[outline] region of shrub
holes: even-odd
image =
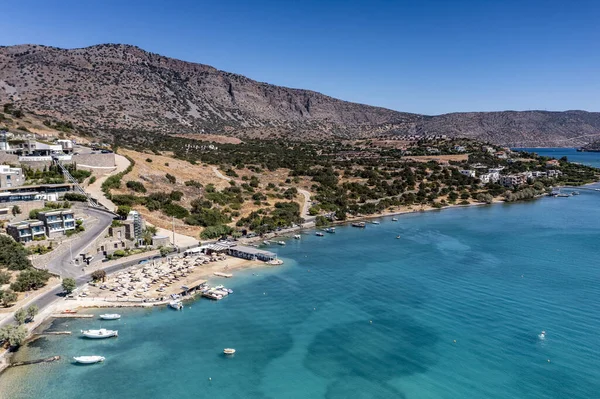
[[[145,161],[149,163],[152,163],[153,162],[151,158],[147,158]]]
[[[167,173],[165,176],[168,181],[172,184],[175,184],[176,182],[176,177],[172,175]]]
[[[141,193],[146,193],[147,191],[143,183],[136,181],[130,181],[132,180],[128,181],[127,180],[126,187],[133,191]]]
[[[204,239],[212,239],[216,238],[223,237],[231,233],[234,230],[230,227],[225,225],[214,226],[206,227],[201,234],[200,237]]]
[[[79,202],[86,202],[88,199],[86,195],[79,193],[69,192],[64,194],[63,199],[70,201]]]

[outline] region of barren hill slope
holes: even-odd
[[[0,103],[11,102],[27,111],[64,121],[70,121],[88,132],[99,134],[121,130],[145,131],[171,134],[188,133],[223,133],[234,136],[269,137],[286,135],[295,138],[362,137],[391,134],[444,134],[476,138],[500,144],[532,146],[539,145],[555,145],[574,146],[583,144],[600,135],[600,114],[580,111],[554,112],[535,111],[523,112],[459,113],[436,116],[424,116],[342,101],[313,91],[281,87],[255,81],[243,76],[218,70],[210,66],[173,59],[147,52],[134,46],[106,44],[79,49],[64,49],[35,45],[0,47]]]

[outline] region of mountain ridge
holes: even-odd
[[[341,100],[310,90],[284,87],[256,81],[241,75],[223,71],[208,65],[183,61],[148,52],[136,46],[120,44],[103,44],[74,49],[29,44],[12,46],[0,46],[0,102],[14,102],[16,106],[36,114],[74,123],[89,132],[101,135],[120,130],[146,131],[166,134],[199,133],[225,134],[240,137],[287,137],[296,139],[361,138],[385,135],[437,135],[462,136],[505,145],[581,145],[600,135],[600,113],[581,111],[534,111],[460,112],[432,116],[403,112]]]

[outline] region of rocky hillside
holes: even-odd
[[[225,134],[242,137],[271,137],[284,135],[298,138],[349,137],[364,137],[392,134],[449,134],[482,139],[501,144],[522,145],[581,145],[600,133],[600,114],[575,111],[558,113],[537,111],[527,112],[461,113],[436,116],[424,116],[342,101],[311,91],[281,87],[254,81],[243,76],[220,71],[210,66],[171,59],[127,45],[102,45],[70,50],[34,45],[0,47],[0,102],[13,102],[16,108],[64,122],[71,122],[89,133],[104,134],[118,130],[148,131],[172,134],[191,133]]]

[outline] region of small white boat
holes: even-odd
[[[392,221],[396,222],[397,220],[398,222],[398,218],[394,217],[393,219],[392,217]]]
[[[546,336],[546,332],[544,331],[543,331],[538,335],[539,339],[544,340]]]
[[[182,302],[178,300],[174,300],[174,301],[169,302],[169,307],[170,307],[176,310],[180,310],[184,307],[183,306]]]
[[[265,241],[264,239],[263,244],[268,245],[272,244],[271,243],[270,241],[266,240]]]
[[[99,339],[114,337],[118,337],[118,330],[117,330],[98,329],[100,330],[81,330],[81,332],[84,336],[88,338]]]
[[[278,241],[277,244],[280,245],[284,246],[287,244],[283,241]]]
[[[103,314],[99,316],[99,317],[104,320],[116,320],[121,318],[121,315],[119,314]]]
[[[373,221],[370,223],[377,225],[381,224],[380,223],[379,221]]]
[[[73,357],[73,358],[77,363],[84,364],[92,364],[102,362],[106,359],[102,356],[80,356],[78,357]]]
[[[336,232],[335,227],[328,227],[330,228],[326,228],[324,231],[328,233],[334,233]]]
[[[297,234],[295,235],[294,236],[295,239],[299,239],[302,237],[298,234]]]
[[[227,355],[231,355],[235,353],[236,351],[235,349],[231,348],[225,348],[223,352]]]
[[[321,237],[325,235],[321,232],[317,232],[316,235],[317,236]]]

